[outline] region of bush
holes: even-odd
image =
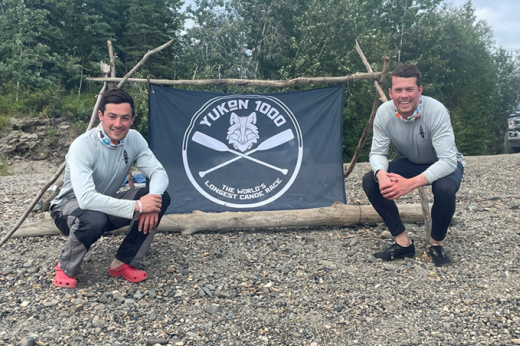
[[[17,90],[15,85],[5,84],[0,89],[0,133],[4,131],[8,128],[9,118],[14,117],[33,117],[38,116],[51,118],[66,117],[70,119],[74,130],[82,133],[87,127],[95,101],[96,93],[92,92],[87,93],[83,93],[78,96],[77,91],[73,90],[66,94],[63,88],[59,85],[55,85],[43,88],[28,90]]]

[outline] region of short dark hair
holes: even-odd
[[[421,73],[419,69],[415,65],[411,64],[401,64],[391,73],[391,77],[393,77],[410,78],[416,77],[416,83],[419,88],[421,85]],[[390,89],[392,86],[392,78],[391,78],[390,85]]]
[[[129,103],[131,107],[132,111],[132,117],[135,117],[134,102],[132,96],[125,91],[121,89],[113,89],[103,93],[101,103],[99,109],[104,116],[105,108],[106,110],[106,105],[111,103],[114,104]]]

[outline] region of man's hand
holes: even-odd
[[[141,197],[139,201],[141,202],[142,206],[142,210],[141,212],[139,204],[136,200],[135,208],[135,212],[136,210],[142,214],[153,213],[159,213],[161,209],[162,203],[162,196],[157,194],[148,194],[142,197]]]
[[[381,192],[384,197],[390,200],[394,200],[398,198],[407,194],[418,187],[423,186],[428,184],[426,177],[422,174],[412,178],[407,179],[397,174],[393,173],[387,173],[385,172],[380,174],[378,173],[378,177],[380,189]]]
[[[151,233],[153,229],[157,226],[158,220],[158,212],[152,212],[150,213],[145,213],[139,214],[136,220],[139,220],[139,224],[138,229],[139,231],[145,233],[143,234]]]

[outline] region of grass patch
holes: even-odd
[[[0,176],[9,176],[14,174],[8,170],[8,163],[7,159],[3,156],[0,156]]]
[[[8,134],[9,124],[9,116],[0,114],[0,137],[3,137],[7,132]]]

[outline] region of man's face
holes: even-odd
[[[103,130],[110,139],[114,141],[120,141],[126,137],[134,120],[131,107],[129,103],[124,103],[118,104],[110,103],[106,105],[104,114],[98,111],[98,117],[102,124]]]
[[[411,116],[417,107],[419,103],[419,99],[423,89],[422,85],[418,87],[416,83],[416,77],[406,78],[393,76],[392,79],[392,86],[389,90],[389,94],[395,105],[399,113],[402,117],[407,118]]]

